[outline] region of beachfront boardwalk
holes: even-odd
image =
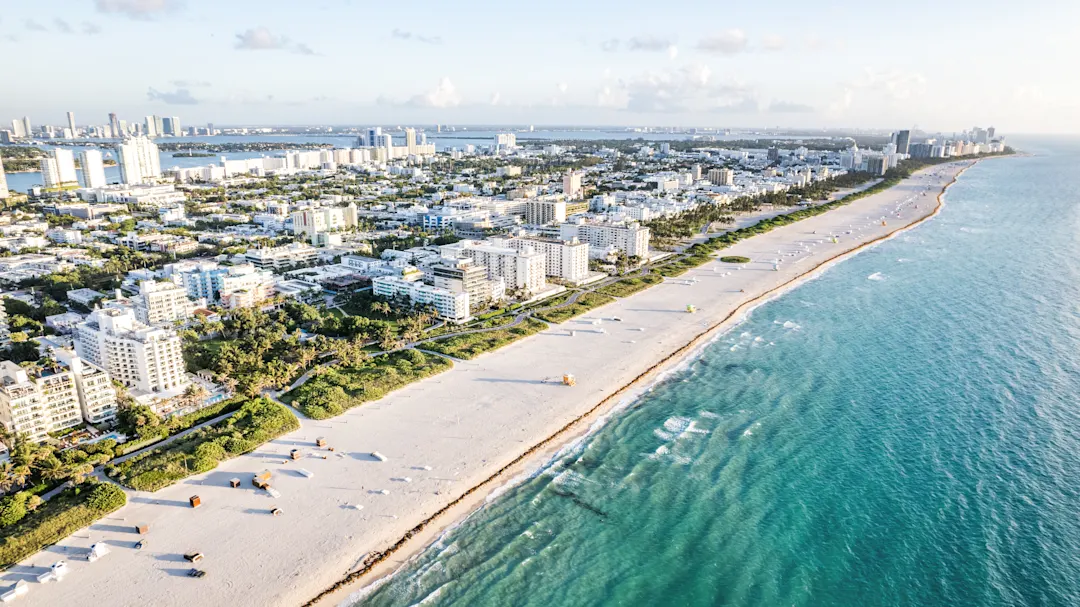
[[[354,570],[369,552],[386,549],[419,523],[639,377],[647,383],[658,370],[649,371],[731,315],[739,307],[810,272],[820,264],[922,218],[934,211],[937,194],[967,162],[935,166],[891,189],[824,214],[739,243],[723,253],[753,259],[741,269],[716,261],[475,360],[456,362],[454,368],[327,421],[301,420],[302,428],[206,473],[153,493],[131,492],[128,506],[4,573],[5,586],[26,578],[32,587],[18,605],[209,605],[301,605]],[[72,569],[63,581],[40,584],[30,578],[62,558]],[[92,564],[74,558],[95,542],[107,542],[112,552]],[[251,475],[268,468],[280,498],[252,487]],[[183,554],[198,551],[206,556],[198,565],[209,573],[202,579],[189,578]],[[575,375],[578,385],[568,388],[559,381],[565,372]],[[151,531],[143,538],[134,534],[135,523],[147,523]],[[316,437],[324,437],[335,452],[315,449]],[[295,447],[305,451],[300,462],[287,457]],[[203,505],[191,509],[187,498],[198,494]],[[228,486],[233,477],[242,479],[239,489]],[[138,540],[147,539],[143,550],[133,549]],[[370,455],[376,451],[387,456],[384,462]],[[633,396],[627,391],[610,402]]]

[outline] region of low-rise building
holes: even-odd
[[[448,289],[427,285],[420,280],[421,272],[414,271],[400,276],[382,276],[373,278],[372,282],[373,294],[384,299],[406,298],[413,305],[432,307],[440,317],[452,322],[464,322],[470,318],[470,301],[468,292],[455,292]]]
[[[279,269],[299,265],[315,263],[318,258],[318,249],[304,243],[293,243],[285,246],[267,248],[251,249],[245,252],[245,259],[256,267],[262,269]]]

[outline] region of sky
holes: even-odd
[[[32,124],[65,124],[65,111],[74,111],[77,124],[105,124],[109,111],[134,122],[149,114],[179,116],[183,125],[312,125],[491,124],[845,128],[957,130],[993,125],[1002,133],[1080,133],[1080,79],[1073,77],[1080,54],[1080,2],[1070,0],[914,0],[883,2],[774,0],[770,2],[597,0],[525,2],[492,1],[250,0],[4,0],[0,13],[0,121],[29,115]]]

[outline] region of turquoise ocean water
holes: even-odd
[[[485,506],[359,603],[366,605],[556,606],[561,605],[969,606],[1080,605],[1080,184],[1073,175],[1080,158],[1080,140],[1025,141],[1035,156],[986,161],[969,170],[946,196],[947,206],[936,219],[851,259],[758,310],[696,359],[536,475]]]

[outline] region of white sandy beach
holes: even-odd
[[[970,161],[933,167],[880,194],[739,243],[722,253],[752,258],[743,270],[716,261],[475,360],[456,363],[453,369],[327,421],[302,420],[301,429],[220,467],[154,493],[130,492],[128,506],[5,572],[3,587],[26,578],[31,588],[16,604],[48,606],[99,604],[114,606],[171,605],[294,606],[307,602],[355,570],[369,552],[385,550],[418,524],[601,403],[595,415],[631,394],[623,389],[637,380],[638,389],[686,354],[685,346],[737,321],[745,304],[792,285],[828,261],[921,220],[936,210],[938,194]],[[395,565],[511,476],[511,471],[489,482],[455,510],[441,517],[358,584],[369,583]],[[61,558],[67,560],[72,571],[60,582],[36,583],[36,574]],[[279,499],[251,487],[252,475],[264,469],[272,470]],[[113,552],[91,564],[79,558],[94,542],[107,542]],[[191,566],[181,555],[201,551],[206,558],[197,565],[209,574],[200,580],[185,576]],[[149,523],[145,549],[135,551],[135,523]],[[591,417],[549,443],[561,443],[586,427]],[[285,463],[291,448],[305,449],[302,461]],[[578,385],[568,388],[557,381],[565,373],[575,374]],[[315,449],[315,438],[324,436],[335,453]],[[325,599],[327,606],[342,601],[354,586]],[[187,498],[198,494],[203,506],[191,509]],[[368,455],[377,450],[389,459],[383,463]],[[228,487],[234,476],[243,480],[240,488]],[[538,453],[517,468],[536,464]],[[839,243],[828,242],[828,234],[838,234]],[[696,305],[697,313],[686,313],[687,304]],[[269,514],[274,507],[282,509],[282,517]],[[299,467],[315,474],[306,479]]]

